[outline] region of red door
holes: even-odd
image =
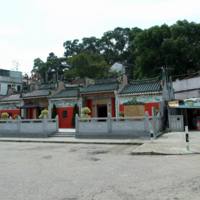
[[[72,120],[73,116],[73,107],[65,107],[63,108],[57,108],[57,112],[59,119],[59,128],[73,128],[72,122],[73,118]]]
[[[29,119],[33,119],[33,108],[28,108],[27,111],[27,118]]]

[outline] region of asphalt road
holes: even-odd
[[[175,156],[134,156],[129,153],[136,147],[129,145],[111,145],[65,144],[22,143],[10,143],[0,142],[0,199],[5,200],[101,200],[186,200],[190,199],[195,200],[200,200],[200,155]]]

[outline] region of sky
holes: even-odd
[[[29,74],[33,66],[33,60],[38,57],[45,61],[49,53],[53,52],[58,56],[63,56],[64,52],[63,43],[67,40],[80,39],[92,36],[101,37],[104,32],[111,30],[117,27],[137,27],[145,29],[155,25],[160,25],[165,23],[169,25],[173,24],[178,20],[186,19],[190,22],[200,23],[200,0],[0,0],[0,69],[18,70]]]

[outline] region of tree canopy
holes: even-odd
[[[70,58],[69,59],[68,61],[71,67],[67,72],[71,71],[72,70],[75,74],[81,78],[87,77],[90,78],[97,78],[106,77],[109,71],[109,67],[104,58],[104,57],[98,54],[94,54],[85,52],[76,55]]]
[[[116,62],[119,62],[127,66],[127,72],[129,77],[135,79],[154,76],[160,73],[162,66],[169,66],[171,75],[186,74],[200,70],[200,24],[184,20],[182,21],[178,21],[174,24],[170,26],[164,24],[160,26],[154,26],[143,30],[137,27],[131,28],[124,28],[118,27],[113,30],[104,33],[101,38],[91,37],[85,37],[81,40],[76,39],[65,41],[63,45],[64,49],[64,57],[58,58],[54,53],[50,53],[45,62],[38,58],[34,60],[33,72],[37,72],[44,78],[47,71],[56,71],[60,78],[64,74],[65,79],[72,79],[76,77],[102,78],[110,76],[110,66]],[[63,71],[63,62],[67,63],[68,70]]]

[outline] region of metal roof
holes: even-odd
[[[120,92],[120,94],[141,94],[145,93],[149,94],[161,92],[162,91],[161,82],[159,80],[155,80],[149,79],[151,80],[144,80],[134,81],[131,83],[125,86]]]

